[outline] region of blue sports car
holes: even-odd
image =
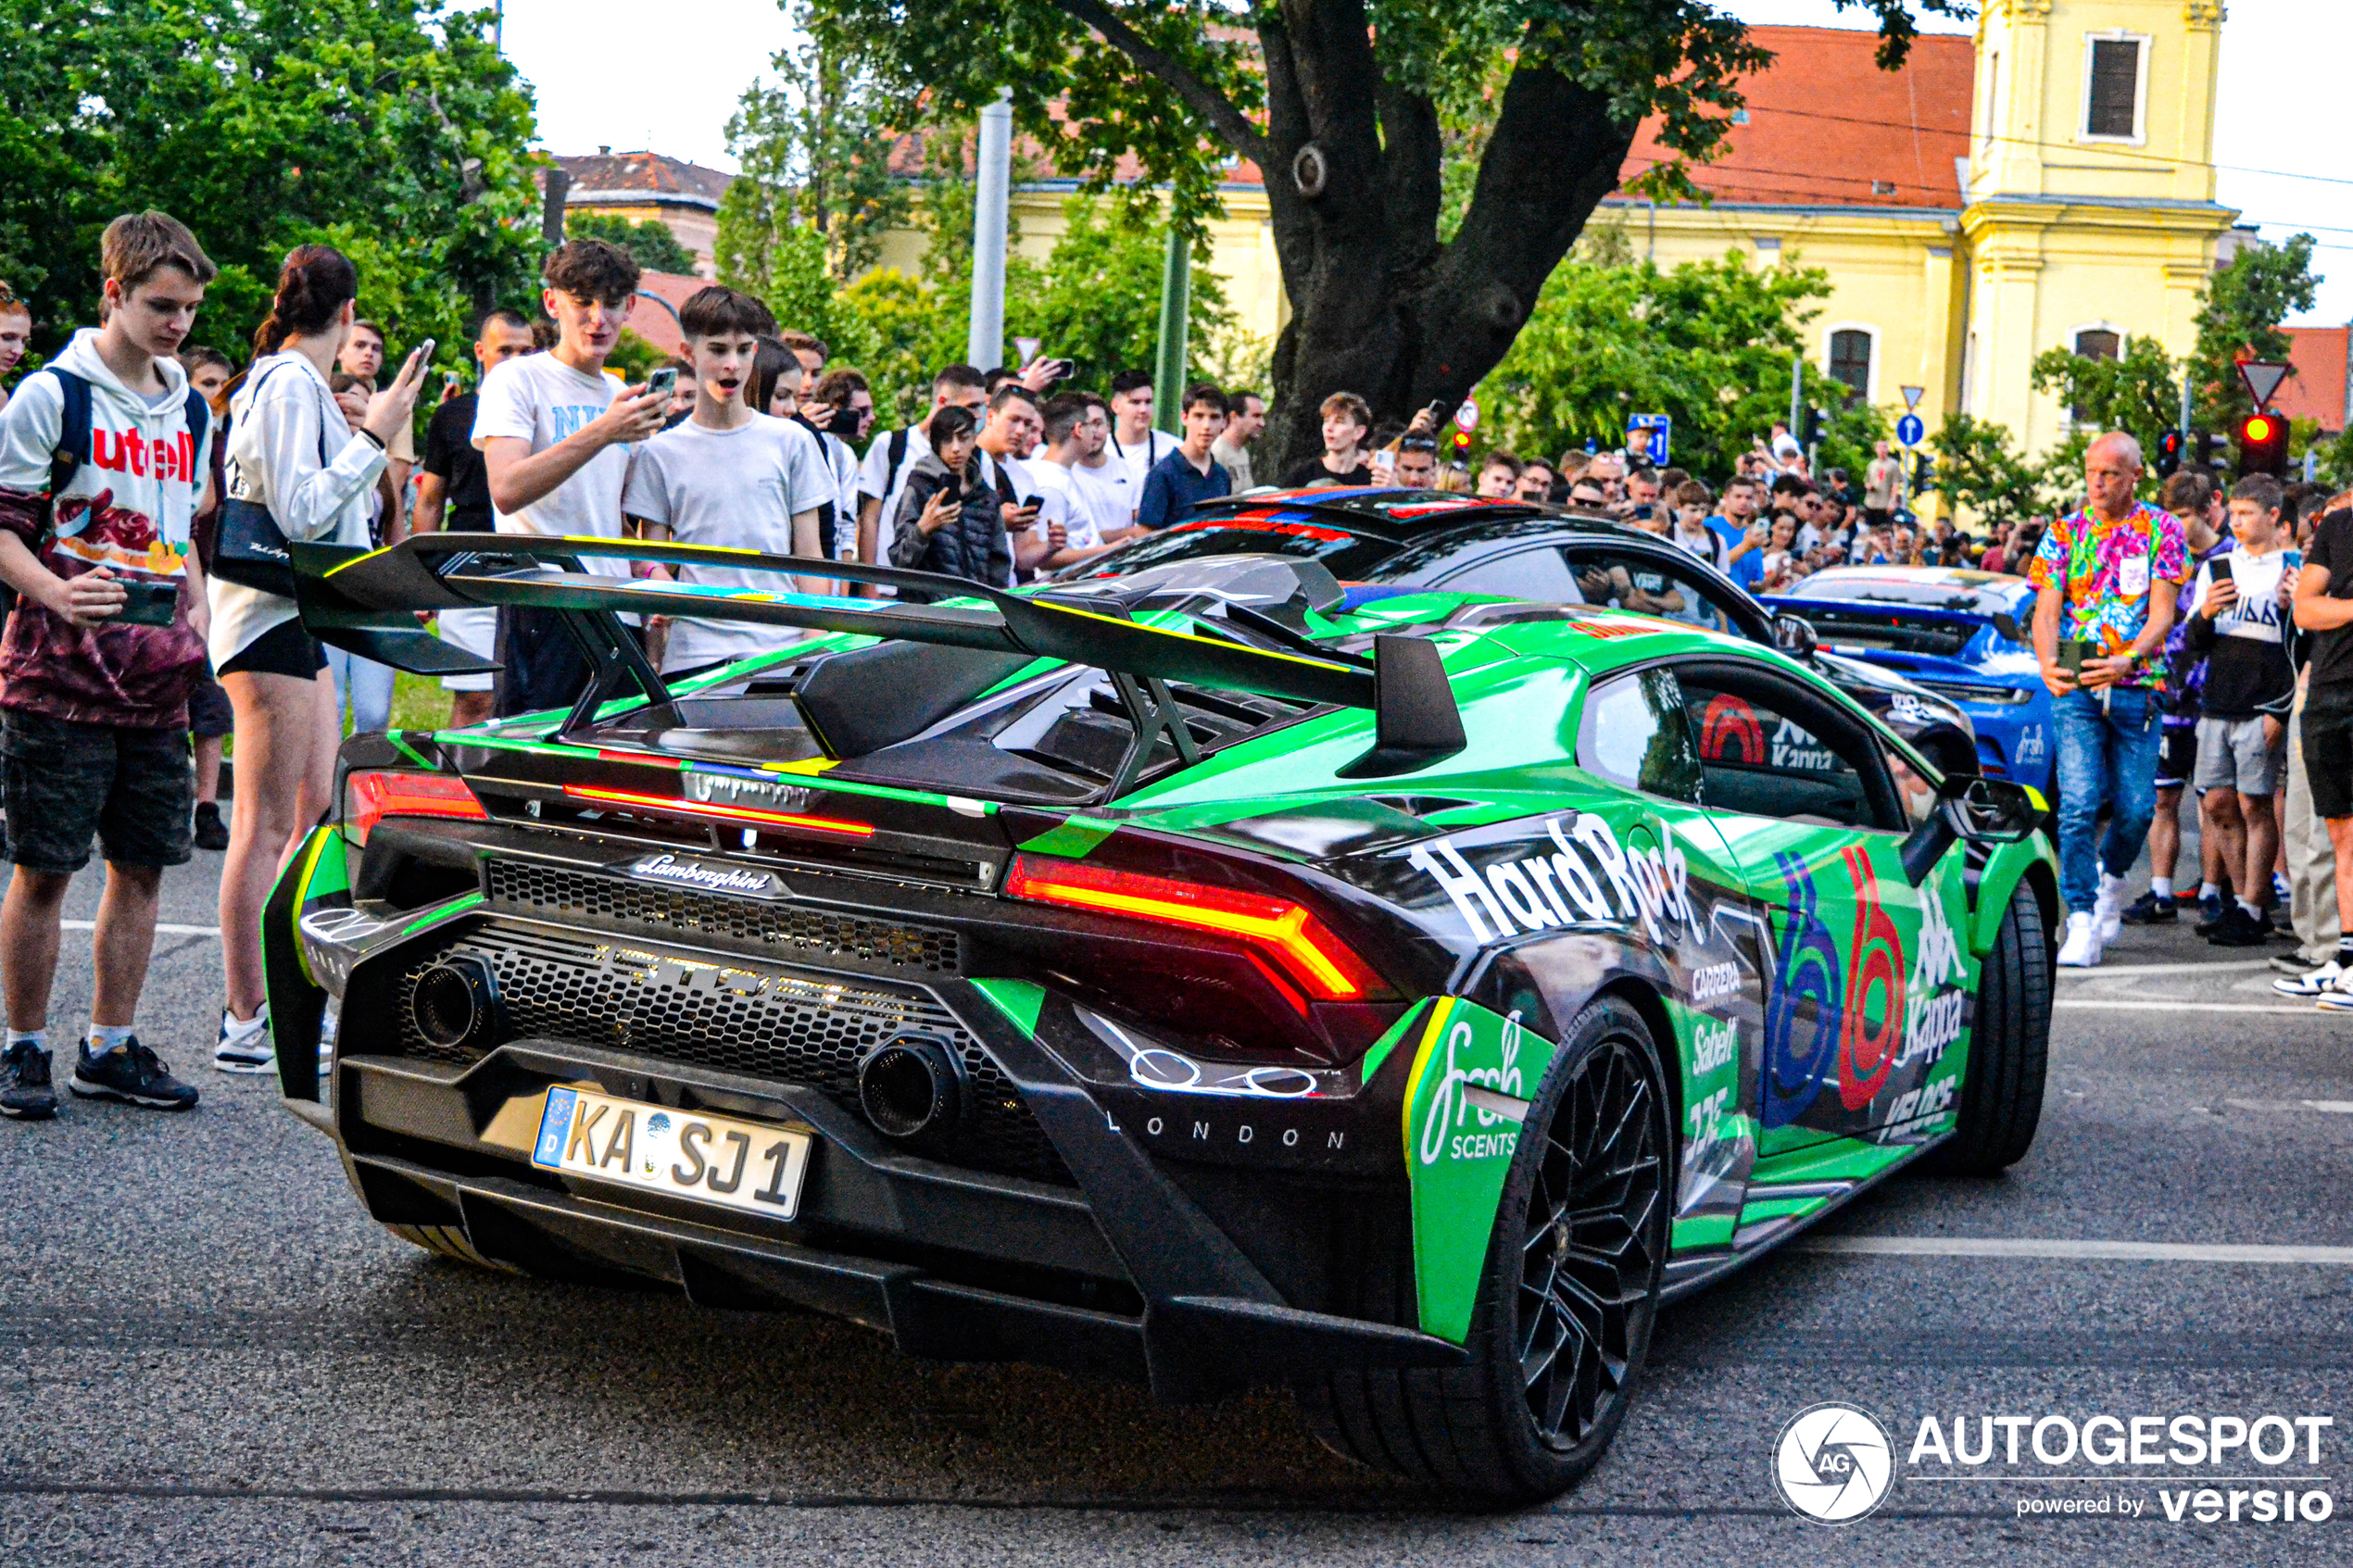
[[[1982,769],[1986,774],[2032,786],[2053,799],[2056,739],[2048,691],[2043,684],[2030,637],[2034,589],[2023,577],[1971,570],[1928,567],[1856,566],[1827,569],[1797,583],[1790,594],[1763,600],[1771,608],[1798,615],[1813,624],[1823,647],[1890,669],[1957,703],[1973,722]]]

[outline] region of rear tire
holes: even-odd
[[[1600,1459],[1623,1420],[1647,1353],[1665,1265],[1673,1168],[1666,1088],[1657,1048],[1639,1012],[1622,999],[1603,997],[1574,1019],[1528,1111],[1504,1188],[1468,1337],[1469,1363],[1450,1369],[1372,1369],[1334,1374],[1302,1390],[1302,1404],[1321,1439],[1346,1457],[1484,1502],[1520,1503],[1554,1498],[1572,1486]],[[1410,1310],[1410,1277],[1402,1260],[1363,1283],[1366,1298],[1387,1297]]]
[[[1958,1103],[1957,1128],[1951,1138],[1928,1156],[1927,1169],[1941,1174],[1991,1177],[2024,1157],[2036,1133],[2045,1092],[2054,985],[2052,960],[2041,908],[2031,888],[2023,881],[2015,889],[1981,970],[1976,1015]]]

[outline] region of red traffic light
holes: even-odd
[[[1468,432],[1457,429],[1452,436],[1452,443],[1457,451],[1466,451],[1472,444],[1472,436]]]
[[[2265,416],[2258,415],[2248,419],[2243,428],[2242,436],[2245,441],[2258,445],[2265,444],[2271,438],[2273,428],[2272,421]]]
[[[2238,469],[2241,478],[2255,474],[2285,476],[2290,432],[2288,421],[2278,416],[2258,411],[2242,420],[2238,428],[2239,460]]]

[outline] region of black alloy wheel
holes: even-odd
[[[1522,1266],[1515,1315],[1516,1351],[1527,1405],[1540,1440],[1554,1449],[1573,1449],[1600,1425],[1605,1405],[1623,1397],[1646,1332],[1662,1260],[1657,1250],[1667,1172],[1653,1077],[1631,1040],[1611,1037],[1573,1064],[1536,1165],[1521,1223]]]

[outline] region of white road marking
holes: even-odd
[[[2269,960],[2093,967],[2058,971],[2058,977],[2065,980],[2078,980],[2176,974],[2222,973],[2267,968]]]
[[[2262,1112],[2299,1112],[2311,1111],[2353,1114],[2353,1101],[2303,1099],[2299,1100],[2264,1100],[2227,1098],[2221,1103],[2236,1109]]]
[[[187,935],[217,938],[220,935],[220,927],[158,922],[154,929],[158,935]],[[69,931],[94,931],[94,922],[67,919],[60,922],[61,928]]]
[[[2185,1262],[2353,1265],[2353,1247],[2233,1244],[2197,1244],[2030,1238],[1929,1237],[1861,1236],[1801,1236],[1790,1244],[1794,1250],[1809,1253],[1883,1256],[1999,1258]]]
[[[2353,1114],[2353,1101],[2307,1099],[2300,1103],[2317,1111],[2344,1114]]]
[[[2276,1006],[2183,1001],[2163,997],[2140,1000],[2118,998],[2063,998],[2053,1001],[2055,1010],[2187,1011],[2249,1015],[2278,1014],[2309,1017],[2321,1010],[2309,1004],[2302,1006]]]

